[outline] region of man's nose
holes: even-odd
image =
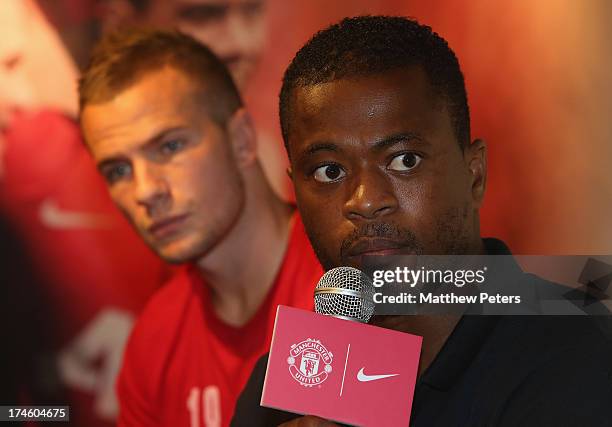
[[[370,220],[377,219],[382,216],[388,215],[396,211],[398,207],[398,201],[394,191],[388,178],[383,171],[375,170],[363,170],[353,177],[348,197],[344,206],[344,216],[350,220]]]
[[[169,190],[165,177],[157,165],[152,165],[147,162],[140,162],[133,165],[134,171],[135,195],[137,204],[146,208],[149,214],[153,215],[154,210],[158,209],[168,200]]]

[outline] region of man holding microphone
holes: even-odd
[[[482,140],[471,138],[469,110],[463,76],[457,58],[444,39],[423,24],[401,17],[367,16],[346,19],[316,34],[296,55],[286,71],[280,95],[280,119],[298,205],[310,241],[325,270],[345,265],[362,269],[365,255],[512,255],[504,242],[480,237],[479,211],[485,194],[487,171],[486,146]],[[612,417],[612,338],[608,316],[464,316],[452,315],[379,316],[372,319],[374,325],[424,337],[409,425],[419,426],[526,426],[608,426]],[[260,407],[265,369],[265,358],[256,367],[240,399],[232,426],[268,426],[287,422],[287,426],[319,426],[332,424],[317,417],[298,418],[296,414]],[[525,275],[518,271],[517,286]],[[363,398],[365,408],[371,402]]]

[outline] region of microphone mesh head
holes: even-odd
[[[351,267],[338,267],[328,271],[322,276],[315,289],[314,295],[315,305],[315,310],[317,313],[334,316],[367,323],[374,312],[374,304],[373,299],[374,289],[373,285],[368,276],[359,270]]]

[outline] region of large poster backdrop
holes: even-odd
[[[610,4],[602,1],[573,2],[552,0],[534,3],[524,0],[510,2],[389,0],[385,1],[336,1],[314,0],[301,2],[270,1],[270,45],[248,97],[257,119],[273,129],[277,130],[277,97],[282,72],[296,50],[317,30],[347,15],[384,13],[412,16],[427,24],[448,40],[458,57],[465,75],[472,120],[472,137],[483,137],[488,144],[489,164],[488,189],[482,214],[483,234],[501,236],[517,253],[566,253],[607,252],[611,246],[609,213],[612,202],[612,182],[608,173],[612,127],[608,118],[612,101],[612,58],[608,55],[610,31],[604,20],[612,12]]]
[[[502,2],[446,0],[433,2],[425,0],[264,0],[262,51],[253,74],[241,86],[258,129],[262,162],[277,191],[291,199],[290,183],[285,173],[286,159],[278,125],[278,94],[283,71],[297,50],[314,32],[344,17],[362,14],[387,14],[413,16],[446,38],[458,57],[465,75],[472,120],[472,138],[481,137],[487,142],[489,164],[488,187],[482,214],[482,235],[502,238],[518,254],[570,254],[609,253],[612,249],[612,185],[608,165],[611,155],[612,61],[607,44],[612,32],[607,22],[612,6],[603,0],[576,2],[559,0]],[[140,308],[167,274],[165,267],[145,248],[113,208],[81,142],[74,120],[75,108],[74,77],[100,32],[111,27],[124,2],[115,0],[12,0],[0,4],[0,90],[0,197],[3,216],[7,216],[30,251],[32,265],[43,273],[45,286],[51,287],[49,305],[61,313],[56,351],[61,375],[73,405],[75,425],[110,425],[117,411],[112,386],[126,337]],[[68,209],[90,212],[81,235],[49,218]],[[243,0],[162,0],[169,3],[239,3]],[[49,205],[49,196],[63,202]]]

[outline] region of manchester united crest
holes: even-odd
[[[310,387],[322,384],[327,378],[332,371],[332,364],[333,354],[326,349],[319,340],[309,338],[301,342],[292,345],[290,349],[290,354],[287,360],[290,374],[297,382],[306,387]]]

